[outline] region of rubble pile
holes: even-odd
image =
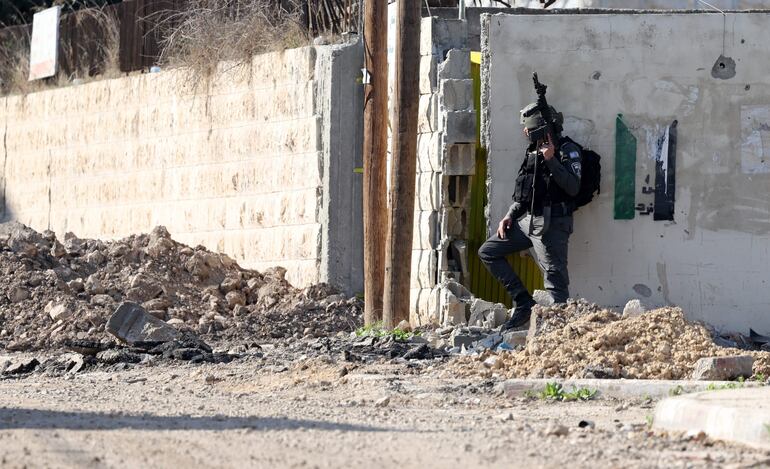
[[[536,306],[525,348],[518,351],[497,353],[490,350],[473,357],[464,357],[457,366],[457,370],[488,375],[494,373],[507,377],[687,379],[692,376],[696,364],[700,358],[742,355],[754,356],[753,373],[770,376],[770,351],[750,351],[716,345],[711,333],[704,326],[687,321],[681,309],[668,307],[654,310],[635,316],[625,316],[583,301],[572,301],[564,305],[557,305],[548,307]],[[488,360],[493,354],[497,359]]]
[[[293,287],[284,279],[285,269],[278,267],[259,272],[242,268],[228,256],[211,252],[200,246],[193,248],[173,241],[165,227],[157,227],[151,233],[136,235],[117,241],[82,240],[68,233],[61,242],[51,231],[39,233],[18,223],[0,224],[0,347],[10,351],[55,348],[76,341],[112,342],[113,338],[107,331],[107,322],[120,303],[131,302],[140,305],[153,316],[180,330],[199,334],[209,340],[237,339],[242,341],[289,337],[314,336],[353,330],[361,324],[362,303],[356,298],[348,299],[327,285],[319,284],[302,290]]]

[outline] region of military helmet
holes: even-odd
[[[525,108],[520,111],[520,123],[525,127],[530,130],[536,129],[545,125],[544,119],[539,111],[537,111],[537,103],[530,103]],[[550,108],[552,117],[554,121],[553,123],[559,133],[562,130],[563,120],[563,114],[557,111],[553,106],[549,106]]]

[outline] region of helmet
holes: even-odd
[[[537,103],[531,103],[520,111],[520,123],[529,130],[537,129],[544,126],[545,122],[541,114],[537,109]],[[551,111],[551,115],[554,121],[553,124],[557,133],[562,132],[563,114],[557,111],[553,106],[549,106]]]

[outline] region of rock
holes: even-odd
[[[499,345],[503,340],[503,336],[498,333],[494,333],[488,335],[480,340],[473,343],[474,349],[478,350],[493,349]]]
[[[500,326],[506,321],[508,313],[507,309],[503,304],[497,303],[493,303],[476,298],[472,300],[470,307],[470,316],[467,324],[474,326],[481,326],[489,328],[495,328]]]
[[[40,363],[35,357],[31,359],[24,359],[12,364],[5,368],[3,374],[7,375],[18,374],[22,374],[29,373],[33,371],[37,368]]]
[[[155,258],[173,253],[175,249],[175,244],[171,239],[170,234],[164,226],[156,226],[149,235],[148,245],[146,251],[150,257]]]
[[[245,295],[241,292],[237,290],[233,290],[226,294],[225,299],[229,308],[233,309],[237,306],[245,306],[246,300]]]
[[[411,326],[409,322],[405,320],[403,320],[394,328],[405,332],[411,332],[412,330]]]
[[[90,303],[94,305],[103,306],[109,306],[115,303],[115,301],[110,295],[104,294],[97,294],[92,297]]]
[[[107,364],[126,363],[139,363],[141,360],[141,356],[137,354],[124,349],[110,349],[97,353],[96,358],[99,361]]]
[[[620,374],[610,367],[597,366],[593,365],[589,365],[584,368],[582,374],[582,378],[591,379],[616,379],[620,378]]]
[[[104,294],[106,290],[105,289],[100,280],[95,274],[91,274],[86,280],[84,286],[86,292],[92,295]]]
[[[375,401],[375,402],[374,406],[379,408],[383,408],[388,406],[390,402],[390,396],[385,396]]]
[[[625,306],[623,312],[623,317],[633,317],[638,316],[646,312],[646,308],[644,307],[639,299],[633,299],[628,301]]]
[[[496,417],[497,420],[504,422],[510,421],[514,420],[514,416],[512,412],[506,412],[502,414],[501,414]]]
[[[27,289],[17,286],[10,289],[7,293],[7,298],[13,303],[18,303],[27,299],[30,297],[30,293]]]
[[[578,426],[580,428],[586,428],[591,429],[595,428],[595,424],[593,421],[587,420],[583,420],[579,421]]]
[[[460,347],[464,346],[469,349],[474,343],[485,338],[481,333],[471,331],[467,328],[455,328],[450,337],[450,343],[452,347]]]
[[[159,297],[161,298],[156,298],[146,301],[142,303],[142,307],[149,311],[165,311],[172,305],[169,299],[165,297]]]
[[[182,319],[176,318],[172,318],[165,322],[168,324],[174,326],[180,326],[185,324],[185,323]]]
[[[67,285],[72,291],[76,293],[83,292],[85,289],[82,279],[78,278],[79,279],[75,279],[68,282]]]
[[[127,343],[132,344],[139,342],[166,342],[171,341],[179,336],[179,332],[174,328],[163,321],[148,314],[140,305],[129,302],[124,302],[119,305],[115,312],[110,318],[107,324],[107,331],[119,339]]]
[[[523,347],[527,344],[526,343],[528,333],[527,329],[522,331],[508,331],[503,334],[503,342],[509,345],[514,348]]]
[[[532,295],[536,303],[542,306],[551,306],[555,304],[553,298],[550,293],[544,290],[535,290]]]
[[[501,362],[500,362],[498,357],[493,355],[489,357],[484,360],[483,365],[489,368],[495,369],[499,367]]]
[[[105,257],[101,252],[97,251],[93,251],[85,256],[85,261],[92,265],[99,266],[105,261]]]
[[[160,283],[152,277],[145,273],[138,273],[130,278],[130,288],[126,294],[126,297],[132,301],[139,302],[144,302],[158,297],[163,293],[163,289]]]
[[[726,357],[714,357],[702,358],[697,361],[693,372],[692,379],[699,380],[732,380],[741,377],[747,378],[752,375],[753,357],[749,356],[728,356]]]
[[[51,317],[51,319],[55,322],[59,320],[67,320],[73,316],[73,311],[65,304],[56,304],[52,301],[50,301],[43,310]]]
[[[55,258],[61,258],[65,256],[67,252],[66,251],[65,247],[58,241],[54,241],[50,250],[50,255]]]
[[[566,426],[559,424],[551,424],[546,428],[545,433],[546,436],[565,436],[569,434],[569,430]]]
[[[240,289],[242,286],[242,282],[240,278],[232,277],[228,277],[223,280],[220,285],[219,288],[222,293],[225,294],[234,290]]]

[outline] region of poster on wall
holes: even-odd
[[[30,68],[29,81],[54,76],[57,70],[59,31],[59,22],[61,7],[56,6],[36,13],[33,18],[33,28],[31,41],[30,60]]]

